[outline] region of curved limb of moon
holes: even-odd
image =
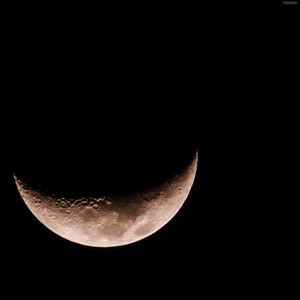
[[[27,185],[15,176],[15,182],[19,192],[24,201],[30,210],[37,219],[48,228],[60,236],[77,243],[90,246],[99,247],[111,247],[129,244],[140,240],[156,232],[172,219],[176,214],[184,203],[188,196],[194,181],[197,168],[198,154],[196,154],[190,165],[181,171],[178,175],[161,185],[146,191],[129,195],[125,195],[114,197],[90,197],[74,199],[68,198],[62,198],[46,194],[42,192],[33,190]]]

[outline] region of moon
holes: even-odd
[[[75,198],[63,198],[37,190],[33,190],[29,185],[19,179],[14,175],[16,185],[20,195],[29,209],[37,219],[49,229],[58,235],[66,239],[79,244],[95,247],[113,247],[131,244],[147,237],[158,231],[174,217],[187,199],[192,187],[197,172],[198,156],[198,151],[192,161],[175,176],[160,185],[153,188],[131,194],[116,196],[89,197]]]

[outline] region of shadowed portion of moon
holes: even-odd
[[[187,198],[193,184],[197,169],[198,155],[197,153],[191,163],[180,171],[176,176],[153,188],[139,192],[113,196],[97,197],[82,197],[78,198],[64,197],[60,197],[36,190],[27,184],[15,175],[15,182],[21,196],[28,207],[38,220],[48,228],[60,236],[77,243],[89,246],[100,247],[111,247],[129,244],[140,240],[156,232],[173,218],[179,210]]]

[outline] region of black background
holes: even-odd
[[[256,191],[261,184],[261,159],[265,157],[261,151],[265,136],[261,131],[261,119],[266,116],[265,106],[261,100],[271,97],[265,79],[274,66],[273,47],[261,48],[262,42],[274,28],[270,22],[260,31],[248,27],[253,14],[244,23],[240,23],[243,15],[236,16],[235,22],[225,16],[217,24],[221,9],[210,13],[211,19],[185,18],[188,30],[180,26],[151,34],[153,28],[130,35],[123,26],[117,27],[117,34],[102,37],[107,30],[101,30],[101,37],[67,30],[49,38],[49,28],[34,33],[19,26],[8,38],[3,84],[5,91],[1,122],[2,133],[0,183],[2,236],[1,247],[6,282],[26,282],[32,294],[39,285],[47,293],[57,294],[60,288],[68,293],[99,294],[141,296],[173,291],[221,293],[253,283],[260,285],[263,281],[253,279],[262,277],[271,266],[267,263],[273,255],[266,245],[273,233],[265,218],[269,201]],[[146,239],[131,245],[109,249],[90,248],[67,241],[54,234],[38,222],[26,207],[15,188],[11,173],[16,172],[35,185],[67,194],[98,193],[95,175],[104,183],[101,192],[115,193],[155,184],[173,174],[191,158],[197,147],[199,151],[199,162],[196,180],[188,199],[176,217],[160,231]],[[279,13],[278,18],[283,24],[285,19]]]

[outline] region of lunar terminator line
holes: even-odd
[[[47,194],[41,191],[34,190],[15,175],[15,182],[20,194],[27,206],[36,218],[49,229],[65,239],[84,245],[96,247],[112,247],[124,245],[136,242],[156,232],[172,219],[177,213],[188,197],[194,181],[197,169],[198,154],[197,152],[192,162],[177,175],[161,185],[151,189],[138,193],[128,195],[79,198],[63,198]]]

